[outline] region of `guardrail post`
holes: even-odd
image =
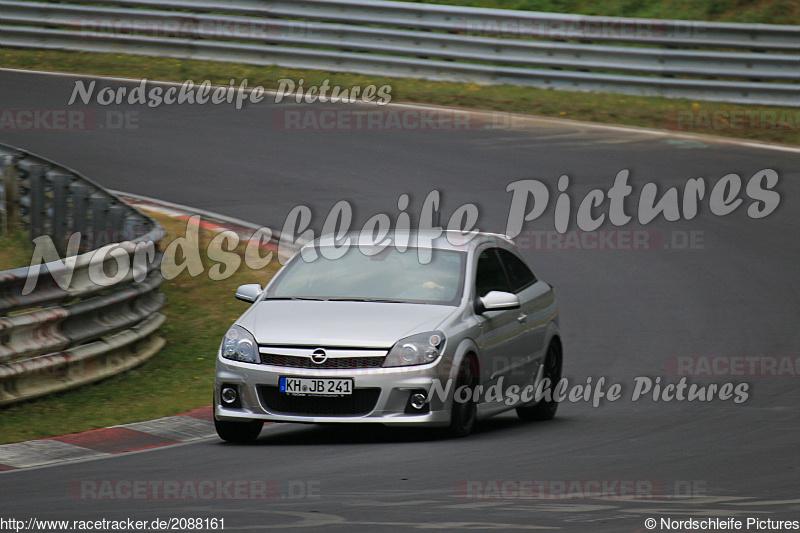
[[[28,170],[28,175],[30,186],[30,210],[29,214],[30,222],[30,237],[32,240],[42,235],[46,235],[44,221],[45,217],[44,210],[45,199],[44,166],[40,165],[34,165]]]
[[[53,238],[58,252],[66,257],[66,239],[68,220],[68,202],[69,186],[72,180],[70,176],[59,174],[53,175],[53,195],[54,193],[53,205],[52,224]]]
[[[127,211],[122,206],[112,205],[108,211],[107,225],[109,233],[110,242],[118,242],[126,240],[126,237],[123,232],[123,220]]]
[[[86,186],[76,182],[71,185],[73,205],[72,231],[80,233],[81,237],[80,251],[88,251],[91,247],[89,244],[89,222],[88,218],[90,189]]]
[[[105,198],[101,197],[91,197],[89,201],[92,213],[91,234],[92,237],[91,248],[99,248],[108,243],[107,218],[109,205],[109,201]]]
[[[4,198],[5,204],[3,226],[4,236],[19,228],[19,174],[16,165],[16,158],[12,155],[3,156]]]

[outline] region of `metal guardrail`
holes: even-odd
[[[800,26],[739,24],[596,17],[371,0],[310,0],[288,1],[235,0],[109,0],[99,4],[85,0],[57,4],[1,0],[0,46],[9,46],[154,55],[385,75],[495,84],[502,83],[570,90],[589,90],[757,104],[800,106]]]
[[[0,204],[6,228],[26,227],[32,238],[48,235],[63,258],[72,234],[80,233],[80,240],[73,239],[73,258],[0,272],[0,405],[28,399],[99,380],[136,366],[159,351],[165,341],[155,332],[166,318],[159,311],[166,298],[157,290],[161,283],[160,258],[156,245],[166,234],[159,224],[89,179],[61,165],[10,146],[0,144],[3,193]],[[131,267],[120,272],[120,261]],[[110,253],[96,254],[103,247]],[[71,274],[71,282],[64,277]]]

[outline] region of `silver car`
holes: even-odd
[[[214,396],[214,419],[220,438],[237,443],[256,439],[265,421],[308,423],[378,423],[387,425],[440,427],[451,436],[469,435],[476,421],[514,408],[523,420],[552,419],[559,404],[548,395],[534,394],[543,384],[559,382],[563,360],[554,287],[536,278],[512,241],[501,235],[481,233],[468,236],[452,232],[397,231],[376,244],[353,233],[337,239],[326,235],[306,245],[280,270],[263,290],[260,285],[242,285],[235,297],[253,304],[227,332],[217,355]]]

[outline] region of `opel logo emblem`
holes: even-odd
[[[324,349],[321,348],[314,351],[311,355],[311,359],[314,363],[319,364],[323,364],[328,358],[327,354]]]

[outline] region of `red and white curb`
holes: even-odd
[[[100,457],[173,445],[217,436],[213,422],[213,410],[211,405],[186,413],[143,422],[127,424],[56,437],[9,444],[0,445],[0,472]]]

